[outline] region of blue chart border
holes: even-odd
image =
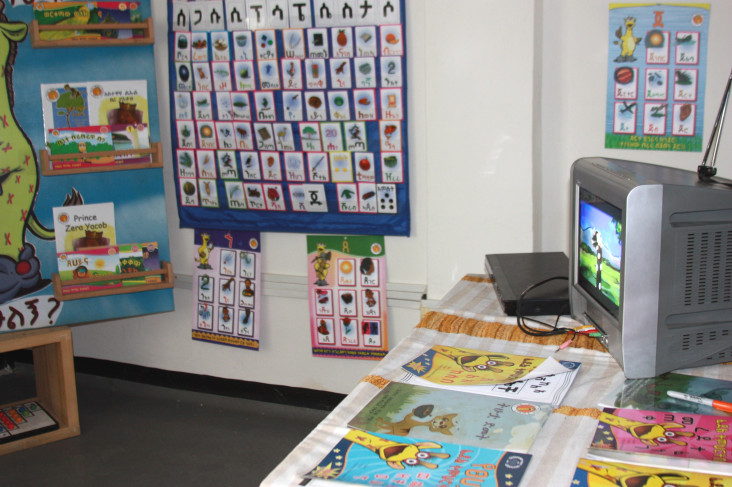
[[[400,0],[400,18],[403,40],[403,53],[401,57],[402,95],[403,116],[401,126],[403,181],[395,184],[398,213],[360,213],[340,212],[336,183],[326,183],[325,188],[328,212],[293,212],[287,181],[276,181],[282,188],[287,211],[250,210],[230,209],[227,205],[223,179],[216,179],[220,208],[208,208],[181,205],[181,197],[176,152],[179,144],[176,123],[174,92],[176,91],[175,36],[173,29],[173,1],[168,2],[169,48],[170,112],[175,184],[180,226],[190,228],[238,229],[276,232],[381,235],[410,236],[410,227],[408,134],[407,71],[407,57],[405,0]],[[380,160],[379,119],[365,122],[369,151],[374,154],[374,161]],[[281,90],[275,90],[274,95],[277,113],[277,123],[286,123],[283,114]],[[275,31],[277,39],[278,61],[284,57],[283,31],[278,29]],[[302,150],[299,132],[293,129],[296,149]],[[376,184],[382,183],[380,171],[376,168]],[[380,64],[376,62],[376,77],[380,79]],[[353,111],[353,89],[347,89],[352,101],[351,106]],[[274,181],[257,180],[252,182],[269,184]],[[328,39],[330,52],[333,52],[332,39]],[[241,162],[237,153],[237,161],[241,173]],[[319,184],[316,182],[307,181],[299,184]],[[314,1],[310,5],[314,19]],[[330,86],[330,73],[326,73],[328,77],[328,86]],[[289,122],[293,127],[299,122]],[[378,92],[379,86],[373,89]]]

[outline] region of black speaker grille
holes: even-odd
[[[684,306],[712,305],[732,302],[732,231],[691,232],[687,234],[686,249],[685,280],[683,298]]]
[[[681,344],[682,351],[692,350],[698,347],[704,347],[708,345],[713,345],[713,342],[722,341],[726,344],[732,344],[732,328],[725,328],[723,329],[717,329],[706,332],[686,333],[682,335]],[[732,345],[727,350],[723,350],[721,353],[729,354],[731,361],[732,359]]]

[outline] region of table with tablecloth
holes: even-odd
[[[525,486],[569,486],[578,460],[585,455],[594,434],[600,412],[597,406],[598,400],[621,385],[625,378],[620,366],[595,338],[577,335],[568,347],[560,350],[560,345],[568,339],[564,335],[537,338],[524,334],[516,325],[516,319],[503,313],[489,277],[471,273],[459,281],[433,310],[425,313],[419,323],[347,396],[262,482],[262,487],[302,485],[302,474],[313,469],[347,431],[347,423],[387,384],[404,376],[403,365],[437,344],[502,353],[552,358],[582,363],[578,375],[560,406],[554,410],[542,428],[529,452],[533,457],[520,485]],[[692,375],[732,380],[732,366],[727,364],[678,371]],[[318,480],[308,483],[309,487],[334,485],[331,481]],[[560,324],[575,325],[569,318],[561,317]]]

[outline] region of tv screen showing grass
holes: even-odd
[[[581,287],[593,297],[607,310],[616,317],[619,309],[620,283],[620,272],[622,256],[622,233],[621,210],[588,191],[580,188],[580,193],[578,241],[579,262],[577,280]]]

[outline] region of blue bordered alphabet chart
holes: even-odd
[[[237,227],[261,231],[344,233],[383,235],[410,235],[407,133],[405,0],[172,0],[169,5],[169,69],[173,154],[180,221],[183,227],[231,228]]]

